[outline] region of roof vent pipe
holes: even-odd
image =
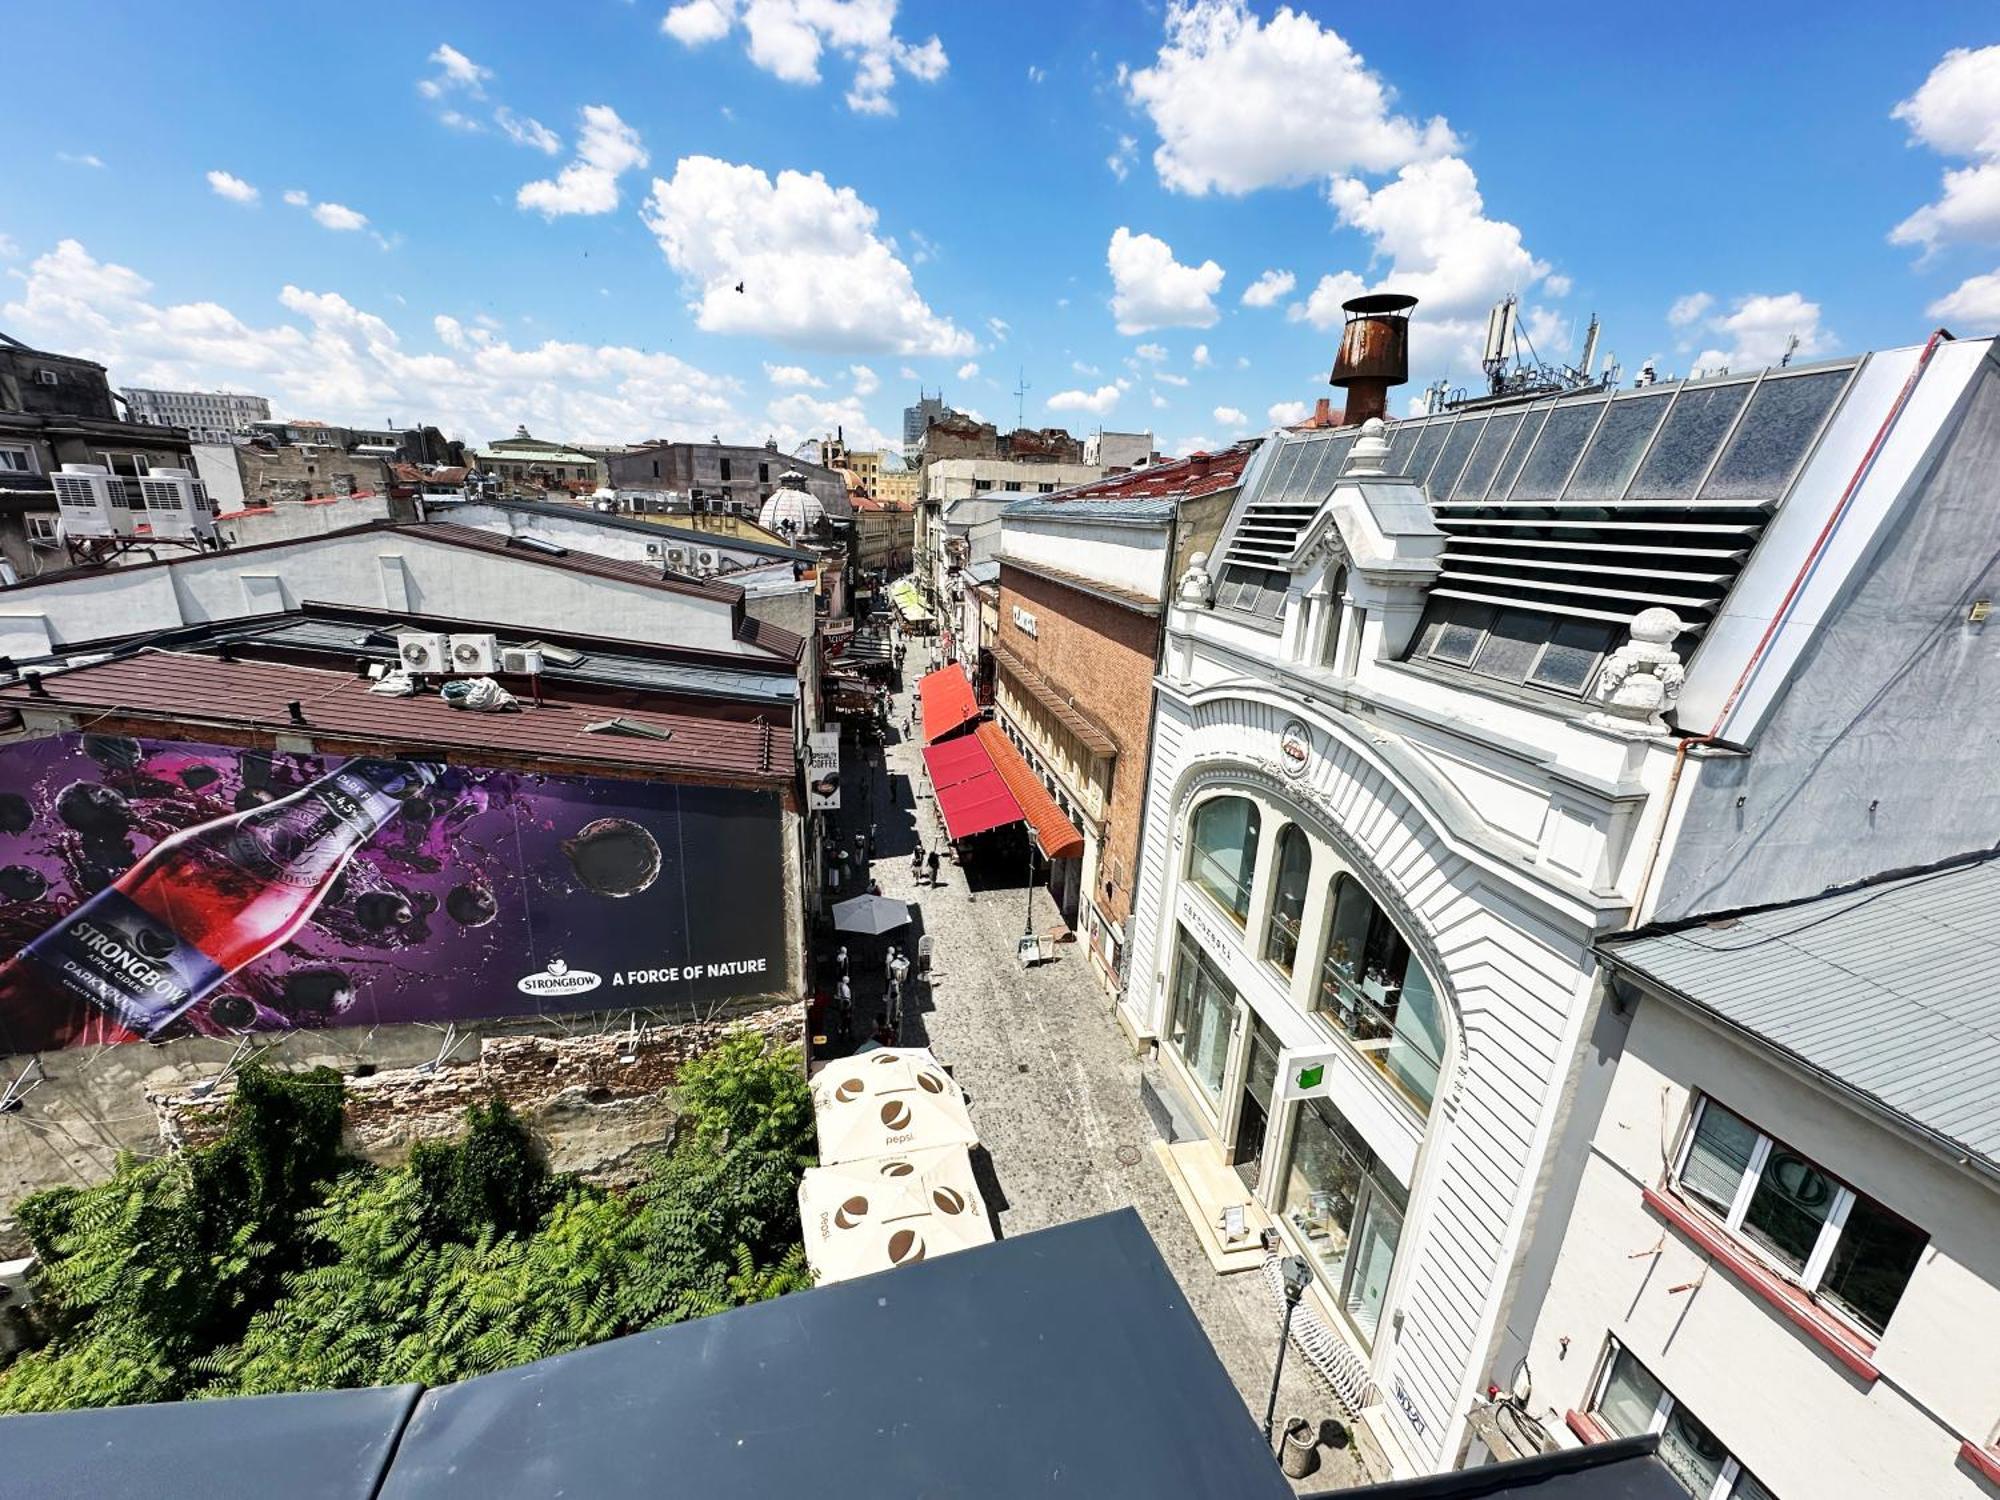
[[[1388,390],[1408,380],[1408,315],[1419,299],[1406,294],[1376,293],[1355,297],[1342,304],[1347,318],[1329,383],[1346,391],[1342,426],[1357,426],[1371,418],[1386,416]]]

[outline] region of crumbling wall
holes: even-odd
[[[647,1154],[671,1141],[678,1116],[672,1085],[683,1062],[714,1044],[730,1026],[747,1026],[786,1045],[802,1041],[804,1014],[799,1002],[766,998],[704,1014],[648,1023],[646,1014],[570,1018],[570,1030],[546,1020],[451,1029],[412,1025],[349,1031],[294,1032],[241,1048],[219,1040],[191,1038],[159,1046],[132,1044],[6,1060],[0,1089],[12,1082],[21,1107],[0,1114],[0,1260],[27,1250],[12,1213],[20,1198],[46,1187],[102,1181],[124,1152],[153,1156],[214,1138],[235,1072],[253,1055],[285,1070],[331,1065],[346,1079],[346,1142],[354,1154],[382,1164],[397,1162],[418,1141],[455,1135],[470,1103],[497,1095],[507,1099],[542,1146],[553,1169],[616,1185],[637,1180]]]

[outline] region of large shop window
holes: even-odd
[[[1287,824],[1279,833],[1276,848],[1274,884],[1265,945],[1265,957],[1287,975],[1292,973],[1299,945],[1301,927],[1312,863],[1310,844],[1304,830],[1295,824]]]
[[[1212,1102],[1220,1104],[1236,999],[1235,991],[1184,930],[1178,936],[1173,1008],[1168,1037]]]
[[[1247,921],[1260,827],[1259,809],[1250,800],[1239,797],[1217,797],[1201,804],[1193,814],[1189,877],[1242,925]]]
[[[1379,1325],[1407,1204],[1406,1192],[1384,1168],[1366,1142],[1329,1100],[1315,1099],[1300,1104],[1284,1176],[1283,1213],[1310,1249],[1310,1260],[1367,1345],[1372,1343]]]
[[[1441,1002],[1422,967],[1390,918],[1352,875],[1342,874],[1335,881],[1316,1009],[1351,1039],[1359,1051],[1424,1113],[1429,1113],[1443,1061],[1444,1027]]]
[[[1604,1426],[1620,1437],[1634,1437],[1656,1432],[1661,1437],[1657,1457],[1696,1500],[1776,1500],[1772,1492],[1745,1469],[1707,1427],[1682,1406],[1647,1369],[1614,1339],[1609,1344],[1605,1368],[1600,1377],[1591,1410]]]
[[[1709,1098],[1701,1099],[1683,1151],[1677,1174],[1682,1194],[1714,1212],[1730,1230],[1798,1281],[1800,1285],[1875,1337],[1882,1335],[1927,1242],[1926,1233],[1869,1198],[1858,1194],[1820,1167]]]

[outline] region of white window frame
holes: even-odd
[[[61,540],[58,515],[50,512],[26,512],[23,517],[25,533],[30,541],[55,543]]]
[[[1591,1384],[1586,1413],[1596,1418],[1618,1357],[1626,1349],[1617,1337],[1608,1335],[1598,1371]],[[1726,1452],[1715,1482],[1705,1496],[1699,1496],[1696,1500],[1730,1500],[1737,1483],[1744,1473],[1744,1468],[1732,1452]],[[1673,1411],[1682,1404],[1652,1370],[1634,1355],[1634,1359],[1660,1387],[1661,1392],[1646,1430],[1649,1435],[1662,1434]]]
[[[1775,1143],[1774,1138],[1746,1116],[1723,1105],[1717,1105],[1757,1132],[1757,1139],[1722,1225],[1734,1239],[1770,1270],[1811,1295],[1815,1307],[1839,1319],[1871,1343],[1883,1337],[1817,1293],[1856,1198],[1852,1188],[1813,1158],[1803,1157],[1837,1185],[1834,1200],[1801,1270],[1794,1271],[1744,1232],[1742,1225]],[[1691,1113],[1674,1163],[1673,1183],[1682,1198],[1698,1211],[1709,1212],[1706,1205],[1681,1190],[1683,1175],[1701,1122],[1712,1100],[1702,1093]]]
[[[20,468],[7,467],[5,471],[15,473],[38,474],[40,471],[36,449],[31,445],[9,443],[0,445],[0,453],[17,454],[22,462]]]

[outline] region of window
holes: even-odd
[[[1692,1497],[1702,1500],[1774,1500],[1769,1490],[1753,1477],[1704,1424],[1694,1417],[1632,1354],[1614,1339],[1610,1341],[1604,1366],[1590,1410],[1605,1427],[1621,1438],[1656,1433],[1661,1437],[1656,1455]]]
[[[60,540],[57,515],[31,512],[24,515],[26,534],[31,542],[47,542],[52,543]]]
[[[1015,480],[1004,481],[1003,490],[1007,492],[1017,493],[1022,491],[1023,485],[1021,481]]]
[[[1844,369],[1801,376],[1766,376],[1701,493],[1702,500],[1766,501],[1780,499],[1818,432],[1828,412],[1846,385],[1850,371]]]
[[[973,488],[975,493],[982,493],[991,491],[994,482],[989,478],[981,478],[975,477],[973,481]]]
[[[1548,418],[1511,491],[1513,500],[1551,500],[1559,495],[1576,460],[1603,411],[1603,401],[1555,407]]]
[[[1381,1319],[1407,1202],[1405,1191],[1379,1162],[1371,1148],[1329,1099],[1313,1099],[1299,1105],[1283,1179],[1283,1215],[1306,1244],[1309,1260],[1367,1345],[1372,1343]]]
[[[1422,967],[1388,915],[1352,875],[1342,873],[1333,883],[1316,1010],[1354,1043],[1360,1054],[1426,1115],[1433,1101],[1443,1061],[1444,1028],[1441,1002]]]
[[[1268,617],[1279,615],[1290,581],[1290,574],[1283,571],[1249,567],[1239,564],[1231,564],[1224,567],[1217,589],[1216,606]]]
[[[758,468],[758,480],[760,483],[768,483],[770,478],[768,463],[759,463]]]
[[[732,480],[732,461],[727,458],[721,458],[719,462],[720,468],[720,479],[725,482]]]
[[[1225,796],[1205,801],[1192,813],[1189,877],[1241,925],[1246,922],[1250,903],[1251,879],[1256,863],[1261,814],[1255,804],[1244,798]]]
[[[1587,691],[1603,658],[1613,649],[1625,629],[1612,623],[1552,616],[1524,610],[1495,608],[1465,600],[1438,597],[1429,604],[1410,657],[1464,667],[1488,679],[1551,689],[1578,698]]]
[[[1037,492],[1045,494],[1056,492],[1057,486],[1053,483],[1044,482],[1037,485]]]
[[[0,472],[27,473],[37,472],[33,451],[26,447],[0,446]]]
[[[1212,1102],[1220,1104],[1237,997],[1233,989],[1184,929],[1178,936],[1172,1012],[1168,1038]]]
[[[1343,566],[1336,570],[1330,583],[1326,605],[1327,616],[1320,664],[1336,670],[1340,665],[1341,626],[1348,583],[1347,569]]]
[[[1300,930],[1311,872],[1312,858],[1310,844],[1304,830],[1295,824],[1288,824],[1280,830],[1276,846],[1275,872],[1270,913],[1267,925],[1264,956],[1287,975],[1292,973],[1300,940]]]
[[[1858,1194],[1814,1163],[1709,1098],[1700,1099],[1676,1175],[1682,1195],[1709,1209],[1730,1229],[1785,1271],[1818,1302],[1827,1304],[1875,1337],[1882,1335],[1927,1242],[1925,1233],[1881,1205]]]

